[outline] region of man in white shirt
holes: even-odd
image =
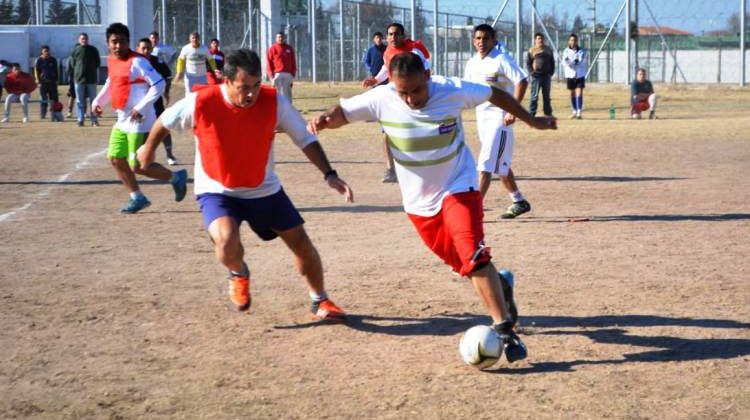
[[[481,147],[477,160],[477,169],[479,173],[479,186],[483,197],[485,197],[490,185],[492,173],[499,175],[503,185],[511,197],[512,203],[500,217],[507,219],[511,219],[529,211],[531,207],[517,186],[511,166],[514,143],[514,135],[512,126],[516,117],[486,101],[476,107],[477,129]],[[528,86],[527,75],[509,55],[504,45],[497,43],[495,31],[490,25],[482,24],[475,27],[473,33],[473,44],[477,52],[466,64],[464,78],[477,83],[484,83],[511,94],[517,102],[521,102]]]
[[[176,53],[175,49],[171,46],[167,44],[160,42],[160,37],[158,31],[154,31],[150,33],[149,38],[153,47],[151,55],[158,57],[160,63],[164,64],[170,67],[172,63]]]
[[[208,84],[206,62],[220,80],[221,72],[217,70],[216,63],[210,55],[207,47],[201,45],[199,32],[194,32],[190,34],[190,43],[183,46],[178,57],[175,80],[180,80],[184,72],[185,96],[193,91],[195,85],[201,84],[202,85]]]
[[[570,34],[568,41],[568,47],[563,51],[562,58],[567,87],[570,92],[572,112],[571,119],[582,119],[581,115],[583,104],[583,90],[585,87],[586,65],[586,50],[578,45],[578,38],[576,34]]]
[[[508,94],[496,88],[457,79],[428,75],[422,52],[415,50],[397,55],[390,62],[391,83],[377,87],[354,97],[345,99],[308,123],[308,130],[315,133],[327,128],[337,128],[354,121],[378,120],[386,132],[393,155],[405,210],[426,245],[455,271],[469,277],[491,315],[494,327],[503,340],[507,361],[512,362],[526,357],[526,348],[513,330],[516,319],[508,281],[502,283],[497,270],[491,262],[490,250],[484,243],[482,199],[478,187],[474,161],[470,152],[465,146],[461,116],[462,109],[474,107],[488,100],[515,115],[535,128],[552,129],[556,127],[555,119],[546,117],[534,118]]]
[[[251,306],[250,271],[245,263],[239,228],[244,220],[262,240],[268,241],[280,237],[293,253],[296,267],[307,283],[312,304],[311,311],[316,320],[342,321],[346,314],[329,299],[324,287],[323,269],[320,257],[303,227],[304,221],[285,192],[274,170],[273,144],[275,131],[284,131],[322,173],[326,185],[344,195],[348,203],[353,200],[351,189],[332,168],[317,138],[306,130],[305,122],[289,100],[272,88],[261,85],[261,64],[257,53],[246,49],[232,51],[226,56],[225,77],[220,85],[211,85],[189,94],[164,112],[153,127],[144,146],[138,152],[139,161],[146,166],[153,162],[155,149],[171,129],[193,129],[196,141],[194,188],[206,228],[214,245],[216,256],[230,272],[229,291],[230,300],[237,310],[246,311]]]

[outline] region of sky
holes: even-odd
[[[724,29],[730,16],[739,12],[740,0],[640,0],[639,17],[642,26],[655,26],[645,5],[651,9],[660,26],[668,26],[698,34],[711,30]],[[537,7],[542,14],[553,13],[560,16],[567,12],[570,24],[578,14],[586,21],[592,18],[591,6],[595,2],[597,6],[597,22],[609,28],[624,0],[536,0]],[[474,16],[496,16],[504,0],[438,0],[439,11]],[[515,20],[515,0],[510,0],[500,20]],[[391,0],[394,6],[410,8],[411,0]],[[531,12],[528,0],[522,0],[522,13],[528,16]],[[423,8],[432,10],[435,0],[421,0]],[[619,28],[623,28],[624,12],[620,22]],[[327,2],[338,2],[335,0],[327,0]]]

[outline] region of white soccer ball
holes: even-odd
[[[499,334],[491,327],[484,325],[477,325],[467,330],[461,339],[459,345],[459,350],[462,358],[465,363],[478,369],[486,369],[493,365],[502,357],[503,347]]]

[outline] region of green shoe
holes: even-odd
[[[512,219],[530,211],[531,207],[527,200],[523,200],[515,203],[508,207],[505,213],[501,215],[501,219]]]

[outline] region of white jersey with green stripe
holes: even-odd
[[[492,92],[490,86],[470,82],[456,78],[447,78],[440,76],[432,76],[428,83],[428,100],[422,109],[412,109],[401,99],[392,83],[377,87],[357,96],[339,101],[348,122],[378,120],[387,136],[389,146],[393,154],[405,211],[420,216],[432,216],[440,211],[443,199],[450,194],[478,189],[474,159],[465,144],[461,113],[462,109],[474,107],[488,100]]]

